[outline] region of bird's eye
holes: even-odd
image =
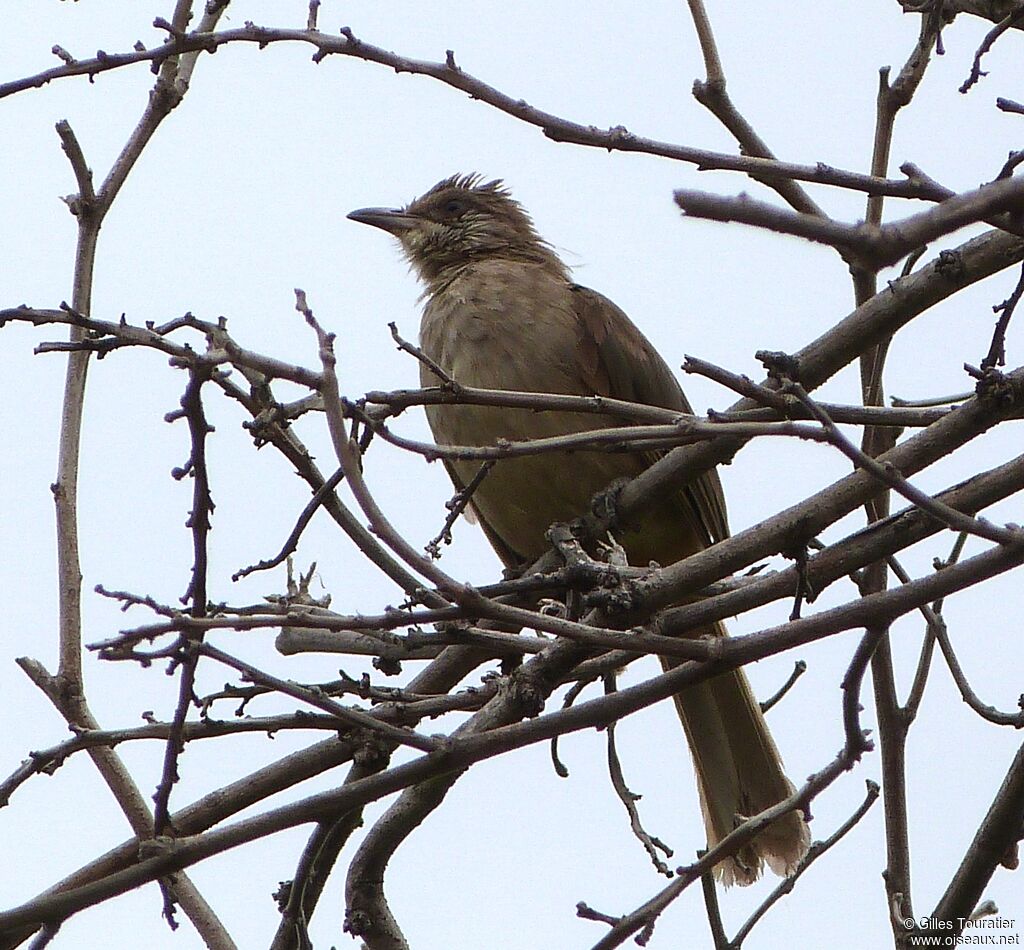
[[[443,212],[449,216],[456,216],[465,210],[465,203],[459,199],[449,199],[443,206]]]

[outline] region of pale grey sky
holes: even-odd
[[[662,159],[564,145],[440,83],[341,56],[313,65],[309,46],[232,47],[200,60],[188,97],[156,133],[101,231],[93,312],[99,318],[162,322],[188,310],[207,320],[223,315],[244,346],[316,367],[316,342],[294,310],[293,287],[303,287],[321,322],[335,332],[344,393],[414,385],[417,367],[390,343],[388,320],[415,338],[419,290],[390,239],[344,219],[353,207],[402,204],[454,171],[503,177],[580,280],[623,306],[675,368],[688,352],[759,378],[756,349],[797,350],[852,309],[850,276],[834,251],[799,241],[680,217],[670,197],[680,187],[771,197],[755,182]],[[606,928],[575,918],[577,900],[608,913],[627,913],[662,888],[606,778],[603,734],[579,733],[560,745],[571,778],[557,779],[541,745],[477,766],[400,850],[386,879],[393,908],[415,950],[489,946],[512,950],[592,946]],[[574,121],[722,151],[735,150],[727,134],[689,95],[703,68],[684,3],[324,2],[319,23],[413,58],[440,60],[452,48],[461,67],[515,97]],[[186,378],[157,353],[122,350],[90,367],[80,508],[87,641],[148,619],[89,594],[96,583],[175,601],[189,581],[191,487],[168,474],[188,456],[187,428],[162,421],[177,405]],[[903,65],[919,24],[890,2],[818,4],[804,0],[747,8],[708,2],[734,101],[782,159],[864,170],[869,162],[878,67]],[[52,500],[64,360],[31,349],[62,334],[13,324],[0,331],[0,363],[11,399],[5,414],[0,585],[6,596],[0,688],[5,711],[0,772],[67,735],[63,722],[12,661],[27,654],[55,667],[55,593]],[[143,109],[153,78],[144,64],[97,77],[66,79],[0,101],[0,306],[52,307],[70,298],[75,227],[60,197],[76,189],[53,124],[69,119],[98,178],[103,178]],[[942,893],[1021,739],[982,723],[961,702],[939,662],[908,751],[914,896],[920,914]],[[961,18],[945,34],[946,49],[896,128],[892,166],[911,159],[952,189],[991,179],[1020,139],[1020,117],[997,113],[995,95],[1023,98],[1019,35],[1006,36],[985,62],[991,74],[967,97],[956,93],[988,24]],[[209,399],[215,524],[211,542],[211,599],[250,603],[284,588],[283,571],[230,584],[232,571],[277,552],[309,494],[271,449],[254,454],[237,408]],[[126,837],[126,825],[88,761],[78,756],[51,777],[34,777],[0,814],[9,871],[0,878],[0,906],[14,906]],[[855,950],[887,944],[881,804],[805,877],[744,944],[749,950],[785,946]],[[56,65],[55,43],[80,58],[161,41],[152,18],[171,14],[169,1],[47,2],[6,9],[0,41],[0,83]],[[962,363],[985,355],[996,304],[1014,287],[1009,271],[936,308],[895,339],[889,363],[889,390],[908,398],[967,390]],[[858,635],[854,631],[748,670],[760,697],[773,693],[799,657],[810,670],[769,720],[795,781],[826,764],[842,744],[839,683]],[[622,723],[618,742],[647,827],[675,847],[679,864],[704,842],[690,763],[672,711],[665,705]],[[1012,710],[1021,691],[1020,579],[1012,575],[949,601],[946,612],[963,667],[986,702]],[[191,873],[243,948],[265,946],[278,918],[270,893],[291,874],[307,832],[301,828],[193,868]],[[734,531],[827,484],[849,469],[839,454],[818,444],[752,444],[722,473]],[[379,445],[368,457],[367,480],[391,518],[419,545],[437,533],[451,489],[442,469]],[[200,947],[186,919],[176,935],[161,924],[159,891],[153,886],[72,918],[54,947]],[[300,565],[314,561],[338,611],[375,611],[401,597],[321,515],[302,539]],[[104,726],[133,725],[145,709],[164,719],[173,711],[177,683],[162,673],[88,658],[86,678],[94,711]],[[179,806],[304,743],[294,734],[190,744],[172,802]],[[272,633],[220,634],[213,641],[287,677],[310,682],[370,668],[357,658],[277,656]],[[853,811],[879,767],[877,751],[815,802],[812,835],[825,838]],[[711,946],[700,891],[693,888],[660,918],[651,947]],[[989,435],[919,479],[936,490],[1010,454],[1018,428]],[[454,576],[478,583],[497,575],[498,562],[475,527],[461,524],[442,564]],[[306,3],[235,0],[221,25],[305,26]],[[341,930],[343,874],[335,874],[310,929],[317,947],[351,945]],[[149,795],[159,778],[162,745],[137,743],[120,749]],[[923,625],[913,616],[894,626],[900,688],[906,690]],[[773,878],[720,897],[731,933],[776,882]],[[1000,871],[986,894],[1024,930],[1020,882]],[[696,411],[729,406],[734,397],[703,379],[682,380]],[[824,209],[850,222],[864,216],[861,196],[816,189]],[[328,470],[331,447],[318,417],[298,428]],[[826,399],[856,401],[856,371],[847,370],[821,390]],[[945,535],[905,558],[918,574],[950,547]],[[736,633],[784,620],[788,603],[745,615]],[[1019,497],[990,512],[995,520],[1024,522]],[[227,671],[201,667],[199,692],[219,688]],[[397,428],[425,437],[423,417],[412,411]],[[1007,363],[1019,364],[1020,327],[1012,328]],[[303,795],[341,780],[341,772],[302,786]],[[813,609],[834,605],[850,588],[830,590]]]

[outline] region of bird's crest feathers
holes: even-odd
[[[501,178],[485,182],[479,173],[453,175],[439,182],[403,209],[403,214],[417,223],[399,235],[405,254],[428,287],[428,294],[445,284],[463,268],[481,260],[500,259],[527,261],[543,265],[568,279],[568,272],[550,245],[539,236],[529,215],[512,196]]]

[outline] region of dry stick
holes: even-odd
[[[89,337],[74,345],[45,342],[35,348],[35,353],[62,352],[82,350],[104,354],[125,346],[143,346],[155,349],[172,357],[171,365],[198,369],[232,365],[244,370],[253,369],[268,378],[281,378],[315,390],[320,386],[320,374],[305,368],[244,349],[229,338],[223,328],[187,315],[162,327],[135,326],[124,321],[113,322],[93,319],[62,302],[60,309],[39,309],[23,306],[0,311],[0,323],[10,320],[19,320],[38,324],[64,324],[93,332]],[[208,351],[204,354],[170,339],[169,334],[184,327],[194,329],[207,336],[208,341],[216,338],[218,346],[208,343]],[[249,408],[256,402],[246,393],[244,400],[231,391],[230,394]],[[213,373],[213,380],[226,388],[229,381],[222,374]],[[105,339],[95,339],[93,335],[102,335]]]
[[[280,891],[274,895],[281,909],[281,920],[269,950],[312,950],[313,944],[308,933],[308,921],[319,900],[327,880],[339,853],[352,835],[362,824],[362,811],[357,808],[344,812],[338,819],[319,822],[303,849],[291,880],[283,883]],[[349,773],[348,779],[365,777],[357,765]]]
[[[1024,709],[1015,713],[1003,712],[990,705],[983,703],[970,685],[958,661],[949,638],[947,623],[938,608],[926,604],[919,608],[927,623],[927,631],[931,642],[938,642],[951,674],[964,702],[983,719],[994,724],[1024,728]],[[890,565],[897,578],[904,584],[910,582],[910,577],[895,558],[890,558]],[[910,713],[915,712],[920,700],[919,693],[913,706],[909,698],[905,708],[908,720],[912,718]]]
[[[722,222],[737,222],[831,246],[847,257],[852,257],[860,268],[870,272],[894,264],[924,244],[1000,213],[1017,209],[1024,198],[1024,185],[1018,177],[987,183],[974,190],[958,194],[925,211],[884,225],[843,223],[834,220],[786,210],[741,194],[737,197],[726,197],[707,192],[681,189],[674,192],[674,200],[686,216]]]
[[[91,78],[108,71],[144,62],[158,63],[181,53],[214,52],[222,46],[234,43],[253,43],[262,49],[274,43],[304,43],[317,47],[313,60],[318,63],[330,55],[342,55],[380,64],[399,73],[421,74],[455,88],[519,120],[541,129],[551,140],[610,150],[653,154],[693,164],[700,169],[731,170],[763,178],[788,178],[905,198],[930,198],[927,190],[912,180],[884,180],[818,163],[810,166],[717,152],[653,140],[634,135],[620,125],[604,130],[591,124],[574,122],[532,107],[521,98],[510,96],[470,75],[455,64],[453,55],[444,62],[429,62],[410,59],[358,39],[347,27],[336,37],[314,31],[268,28],[251,24],[235,30],[179,34],[157,47],[124,53],[104,53],[102,57],[76,61],[0,85],[1,98],[66,77],[86,75]]]
[[[964,401],[975,394],[972,390],[955,394],[914,400],[908,400],[895,396],[889,397],[893,407],[929,407],[946,406]]]
[[[356,412],[369,429],[388,443],[422,456],[431,462],[442,459],[486,462],[508,458],[580,451],[634,452],[674,447],[711,439],[728,438],[752,438],[760,436],[795,437],[813,441],[829,441],[819,429],[788,421],[774,422],[721,421],[707,422],[690,418],[681,419],[673,425],[651,425],[607,427],[528,440],[504,442],[485,446],[429,443],[398,436],[382,424]]]
[[[867,628],[859,647],[869,652],[881,752],[886,836],[887,864],[884,879],[890,907],[902,899],[901,912],[912,914],[905,778],[905,755],[906,723],[901,719],[886,623]],[[918,42],[894,82],[889,84],[889,67],[880,70],[871,170],[875,174],[888,172],[895,122],[899,110],[910,103],[929,64],[932,47],[940,38],[941,16],[922,15]],[[892,335],[887,335],[860,357],[861,399],[865,405],[884,405],[883,370]],[[866,456],[877,457],[893,449],[896,436],[890,431],[866,428],[861,444]],[[877,267],[852,269],[856,303],[862,303],[877,295]],[[872,594],[885,590],[887,579],[885,561],[866,567],[861,593]],[[882,519],[890,513],[890,494],[885,491],[864,505],[869,525]],[[874,195],[867,199],[866,224],[874,228],[882,228],[884,196]],[[907,261],[903,277],[909,275],[914,257]],[[926,237],[915,242],[923,246]]]
[[[322,506],[329,495],[337,488],[343,477],[343,471],[339,468],[317,489],[299,516],[294,527],[277,555],[268,560],[262,560],[255,564],[241,569],[232,574],[232,580],[237,581],[251,573],[270,569],[282,563],[296,550],[302,534],[316,512]]]
[[[792,891],[797,881],[812,863],[828,851],[856,826],[871,808],[879,796],[880,787],[870,779],[866,783],[867,788],[865,799],[855,811],[836,831],[823,841],[817,840],[813,843],[793,874],[789,877],[782,880],[740,928],[733,939],[726,945],[726,950],[738,950],[753,928],[778,900]]]
[[[469,387],[460,384],[457,389],[446,387],[389,391],[371,391],[365,394],[361,403],[388,407],[390,416],[412,406],[448,404],[494,406],[506,408],[521,408],[539,411],[567,411],[606,415],[640,422],[669,424],[688,415],[679,411],[597,395],[588,396],[496,390]],[[18,319],[19,310],[0,311],[0,319]],[[375,421],[379,418],[371,408],[368,412]]]
[[[193,497],[192,508],[187,524],[192,533],[194,558],[190,583],[182,601],[191,601],[191,616],[199,618],[205,616],[207,608],[208,537],[213,507],[206,456],[206,438],[212,430],[205,417],[201,399],[201,388],[206,379],[193,371],[181,402],[183,415],[188,421],[191,450],[190,458],[184,469],[176,470],[175,475],[180,478],[190,475],[193,481]],[[165,746],[162,774],[154,795],[153,838],[174,832],[169,826],[169,800],[174,785],[178,779],[177,761],[183,748],[182,735],[188,711],[194,699],[194,686],[198,655],[195,648],[195,642],[181,638],[175,648],[180,673],[179,694],[172,720],[172,729]]]
[[[747,418],[751,413],[711,414],[708,420],[688,415],[680,415],[669,425],[650,424],[602,427],[555,436],[480,446],[425,442],[398,435],[354,404],[347,404],[348,413],[363,422],[368,430],[390,444],[422,456],[430,462],[442,459],[487,462],[501,459],[557,453],[585,451],[629,452],[671,448],[719,438],[795,437],[811,441],[831,441],[819,429],[791,421],[753,421]],[[875,407],[878,411],[873,414],[862,407],[838,407],[839,419],[855,419],[866,425],[887,424],[898,425],[899,412]],[[737,380],[735,387],[758,401],[765,401],[757,390],[764,389],[746,380],[747,385]],[[940,412],[927,417],[910,413],[905,418],[926,425],[944,415]],[[546,394],[535,394],[535,405],[543,405]],[[814,418],[810,412],[802,412],[802,416]]]
[[[915,720],[921,703],[929,674],[934,651],[935,633],[929,614],[924,614],[927,624],[915,674],[902,711],[904,719],[909,725]],[[967,535],[962,533],[957,536],[949,557],[943,562],[936,560],[932,563],[936,570],[960,560]],[[894,556],[889,556],[888,561],[891,571],[904,583],[905,573]],[[937,601],[928,609],[937,617],[941,617],[942,601]]]
[[[756,383],[746,376],[733,373],[724,368],[686,353],[681,369],[688,374],[696,374],[710,379],[730,389],[741,396],[748,397],[764,407],[772,409],[784,417],[788,417],[793,407],[791,401],[778,391]],[[716,414],[715,418],[720,418],[720,414]]]
[[[609,773],[614,790],[625,808],[629,817],[631,830],[636,838],[640,841],[657,871],[667,877],[672,877],[672,872],[661,858],[662,853],[667,858],[673,857],[673,851],[657,837],[650,834],[643,828],[636,803],[642,796],[631,791],[626,784],[621,762],[618,755],[615,738],[615,723],[610,723],[606,730],[607,758]],[[615,674],[610,674],[604,678],[605,693],[616,692]]]
[[[915,162],[905,162],[900,165],[900,171],[908,177],[920,183],[927,191],[931,200],[937,202],[943,202],[956,196],[957,192],[940,183],[923,171]],[[1018,212],[1014,210],[984,217],[985,223],[1018,235],[1024,234]],[[995,180],[1009,177],[1017,163],[1018,152],[1011,152],[1010,157],[1000,171]],[[915,258],[912,254],[908,262]],[[923,245],[920,252],[924,250]]]
[[[90,730],[46,749],[33,750],[17,769],[0,783],[0,804],[7,805],[12,795],[33,776],[41,774],[51,775],[77,752],[98,747],[112,748],[125,742],[147,740],[168,740],[173,726],[170,722],[157,722],[130,728],[111,730]],[[180,735],[182,741],[187,742],[252,732],[273,735],[277,732],[303,730],[338,732],[338,718],[333,715],[297,712],[278,715],[224,721],[209,719],[185,723]],[[486,691],[476,696],[464,695],[459,706],[430,699],[409,703],[407,707],[418,714],[437,714],[457,708],[471,711],[487,700]]]
[[[483,462],[473,477],[465,487],[456,492],[455,496],[446,504],[448,514],[439,533],[425,545],[425,551],[432,557],[436,559],[441,557],[440,544],[451,544],[453,526],[469,505],[476,490],[492,469],[494,464],[493,460],[488,460]]]
[[[937,533],[942,527],[919,509],[909,508],[826,548],[808,561],[807,575],[813,587],[820,591],[835,581],[848,576],[850,570],[881,559]],[[758,579],[740,589],[696,603],[668,609],[650,627],[672,631],[686,631],[731,616],[740,614],[776,600],[790,596],[797,579],[797,569],[792,567]],[[941,494],[948,503],[967,511],[978,510],[1024,489],[1024,454]],[[602,660],[612,667],[623,665],[636,658],[637,654],[613,652]],[[592,669],[585,663],[579,670],[581,675],[602,675],[604,667]]]
[[[981,71],[981,61],[985,54],[989,52],[994,44],[1002,34],[1012,27],[1016,26],[1024,16],[1024,7],[1012,11],[994,26],[986,35],[976,51],[969,76],[963,83],[959,89],[960,94],[966,94],[987,72]]]
[[[1017,540],[1020,535],[1019,529],[1003,528],[985,520],[969,516],[946,505],[911,484],[892,465],[883,465],[851,443],[798,383],[790,381],[784,384],[783,391],[791,393],[814,414],[829,435],[829,441],[858,467],[872,474],[882,483],[893,489],[909,501],[942,522],[951,529],[1000,543],[1009,543]]]
[[[354,707],[343,706],[318,691],[268,674],[208,644],[199,643],[196,651],[240,672],[250,682],[268,686],[279,692],[315,706],[335,716],[341,723],[376,733],[395,743],[428,752],[438,751],[444,745],[441,740],[421,735],[411,730],[393,726]]]
[[[993,311],[1000,314],[995,327],[988,352],[981,362],[980,367],[983,372],[1005,364],[1005,338],[1010,320],[1024,293],[1024,269],[1010,297],[993,307]]]
[[[964,922],[975,910],[995,870],[1017,844],[1024,826],[1024,744],[1015,756],[1000,788],[966,852],[963,860],[931,915],[936,920],[948,922],[951,927],[942,931],[955,939],[962,931]]]
[[[383,648],[437,642],[441,635],[426,634],[388,637],[381,632],[396,627],[424,623],[453,624],[444,636],[464,642],[479,640],[480,645],[500,647],[503,652],[515,645],[514,635],[501,635],[500,631],[481,631],[478,639],[471,627],[460,631],[455,625],[469,617],[491,614],[494,618],[570,639],[589,646],[608,648],[630,648],[693,659],[708,657],[708,648],[697,641],[687,643],[642,632],[595,626],[505,605],[482,596],[474,599],[467,608],[452,606],[442,609],[428,609],[409,612],[394,610],[382,615],[342,616],[322,610],[293,610],[287,613],[233,617],[193,618],[180,616],[166,622],[144,625],[109,639],[89,644],[89,649],[104,651],[104,658],[121,659],[125,650],[140,641],[175,632],[197,633],[215,629],[247,630],[288,626],[303,627],[350,634],[357,630],[381,639]],[[288,638],[281,641],[287,652],[299,652],[292,647],[305,641]],[[437,596],[432,591],[421,589],[424,596]],[[637,571],[636,578],[644,577],[650,571]],[[523,650],[531,652],[528,638]],[[353,637],[351,645],[358,645],[358,637]],[[366,654],[363,648],[355,651]]]
[[[458,394],[461,387],[436,361],[431,358],[420,348],[403,339],[398,332],[397,324],[393,321],[388,324],[391,335],[399,350],[407,352],[430,369],[442,385]]]
[[[713,869],[723,858],[735,853],[772,822],[795,808],[807,808],[810,802],[854,764],[845,748],[836,758],[818,772],[810,776],[802,787],[781,802],[743,822],[693,864],[677,869],[677,878],[647,902],[629,914],[617,919],[608,934],[592,946],[592,950],[611,950],[622,945],[633,934],[642,929],[648,935],[660,914],[692,884]]]
[[[810,392],[863,352],[939,301],[980,279],[1018,262],[1024,255],[1024,241],[999,231],[993,231],[963,244],[950,256],[945,254],[916,272],[892,283],[886,292],[875,296],[857,308],[846,318],[794,355],[798,363],[801,384]],[[667,497],[719,462],[731,458],[744,443],[740,440],[718,440],[713,444],[677,448],[652,465],[623,488],[618,497],[619,515],[628,521],[649,505]],[[742,399],[729,408],[734,412],[756,407],[752,400]],[[543,560],[534,570],[549,563]],[[601,536],[604,530],[595,525]],[[778,386],[769,380],[767,385]]]
[[[714,946],[714,950],[729,950],[729,943],[722,920],[717,891],[713,870],[708,870],[701,877],[701,885],[705,906]],[[635,940],[640,946],[645,946],[653,932],[653,921]],[[700,850],[697,854],[698,858],[703,858],[707,850]],[[612,920],[613,926],[616,921]]]
[[[79,728],[92,729],[98,726],[85,700],[81,664],[81,582],[77,530],[77,482],[88,351],[69,353],[62,414],[58,469],[54,490],[57,517],[60,647],[58,675],[51,677],[41,665],[24,657],[20,664],[44,690],[68,721]],[[194,55],[164,61],[145,111],[97,193],[79,144],[66,120],[58,123],[57,130],[78,182],[79,194],[69,204],[79,223],[72,307],[76,313],[89,313],[98,234],[104,219],[125,180],[158,125],[180,101],[188,86],[174,84],[180,68],[192,69]],[[108,748],[93,748],[89,753],[136,834],[143,839],[152,833],[151,816],[145,800],[118,756]],[[208,904],[186,876],[176,876],[168,885],[208,947],[230,950],[236,946]],[[176,22],[184,29],[192,4],[179,0],[175,10]],[[199,26],[206,31],[214,29],[221,10],[209,11]],[[80,327],[71,329],[71,343],[80,342],[86,335]]]
[[[771,697],[759,703],[762,714],[766,713],[781,701],[793,687],[797,681],[807,670],[807,663],[803,660],[799,660],[794,663],[794,668],[785,682]]]
[[[492,655],[502,657],[538,653],[551,644],[550,640],[467,625],[465,621],[450,622],[435,632],[427,633],[412,632],[406,635],[389,635],[375,631],[362,632],[353,630],[314,630],[303,626],[283,628],[275,640],[275,647],[282,655],[294,655],[302,653],[323,653],[378,657],[391,662],[434,660],[446,647],[460,645],[478,647]]]
[[[772,421],[778,417],[764,405],[735,413],[715,411],[705,418],[649,405],[597,396],[581,396],[482,389],[460,386],[458,392],[437,388],[369,392],[360,400],[361,404],[388,407],[388,415],[396,415],[412,405],[480,405],[530,409],[537,411],[567,411],[606,415],[639,422],[669,424],[692,418],[696,421]],[[940,411],[820,403],[835,421],[842,423],[916,427],[930,424],[942,415]],[[708,376],[742,395],[767,394],[773,392],[723,368],[693,356],[688,356],[682,370]],[[49,313],[50,311],[0,310],[0,319],[28,319],[27,315]],[[785,406],[787,416],[794,419],[810,418],[798,404],[790,403]],[[375,421],[382,421],[383,416],[372,408],[363,410]],[[945,397],[930,405],[942,405],[955,400]]]
[[[454,709],[462,709],[465,698],[470,693],[432,695],[411,693],[403,688],[373,685],[365,673],[358,679],[350,676],[342,669],[337,680],[312,684],[303,684],[304,688],[324,696],[334,697],[353,695],[376,704],[401,704],[405,711],[416,703],[430,702],[435,714]],[[215,702],[222,699],[243,699],[234,715],[242,715],[249,702],[256,697],[272,694],[275,690],[269,686],[252,685],[243,687],[226,685],[223,689],[201,696],[199,702],[203,716],[207,716]],[[473,691],[474,696],[481,691]]]
[[[454,737],[443,752],[425,755],[343,788],[323,792],[201,836],[179,840],[174,849],[114,873],[93,884],[30,902],[0,915],[0,934],[46,920],[63,919],[82,908],[120,894],[172,871],[281,830],[338,813],[429,779],[459,771],[485,758],[538,742],[548,742],[554,735],[603,726],[671,696],[721,670],[729,669],[849,629],[916,610],[919,605],[974,585],[1024,562],[1024,545],[994,547],[956,565],[899,588],[858,600],[854,604],[722,643],[723,659],[712,667],[684,664],[643,683],[557,712],[479,733],[467,732]],[[531,660],[537,673],[573,652],[566,643],[555,643],[547,656]],[[501,693],[481,712],[493,717],[524,698],[510,690]],[[308,750],[266,770],[279,777],[283,769],[309,760]],[[722,854],[709,855],[716,864]]]
[[[1024,104],[1002,97],[997,97],[996,102],[997,108],[1005,112],[1015,114],[1024,114]]]
[[[706,82],[694,81],[693,96],[718,118],[739,143],[741,154],[772,160],[777,159],[767,145],[735,107],[727,92],[725,75],[718,52],[709,18],[702,0],[687,0],[704,60],[706,77]],[[797,211],[821,216],[825,215],[803,188],[794,179],[778,178],[759,178],[755,175],[755,180],[760,180],[775,190]]]

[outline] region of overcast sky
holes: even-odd
[[[756,349],[797,350],[852,310],[850,275],[833,250],[748,229],[681,218],[670,197],[680,187],[773,197],[755,182],[662,159],[565,145],[438,82],[340,56],[313,65],[308,45],[230,46],[200,60],[187,99],[161,126],[116,202],[101,234],[92,315],[160,323],[188,311],[208,320],[222,316],[244,346],[316,369],[316,342],[294,310],[293,288],[302,287],[319,319],[335,333],[344,394],[415,385],[417,366],[390,343],[387,322],[416,337],[419,289],[388,236],[345,220],[354,207],[402,204],[456,171],[503,178],[577,276],[621,305],[676,369],[688,352],[760,379]],[[606,927],[575,918],[577,900],[614,915],[629,912],[662,887],[606,778],[603,734],[584,732],[561,743],[570,778],[556,778],[542,745],[478,765],[396,855],[386,881],[393,908],[415,950],[489,946],[515,950],[591,946]],[[443,60],[449,48],[461,67],[514,97],[578,122],[731,153],[731,137],[689,95],[703,67],[684,2],[376,2],[324,0],[319,24],[416,59]],[[90,591],[98,583],[174,602],[189,584],[191,484],[169,476],[188,456],[187,427],[162,421],[177,406],[186,378],[155,351],[121,350],[90,367],[80,489],[85,635],[89,643],[149,618],[141,609],[125,615]],[[733,100],[782,159],[867,170],[879,66],[904,64],[919,27],[895,2],[736,5],[708,0]],[[62,719],[12,661],[27,654],[56,669],[56,589],[52,506],[64,358],[31,351],[62,332],[10,324],[0,332],[0,368],[10,397],[0,429],[6,447],[0,496],[2,628],[0,773],[68,735]],[[142,64],[96,77],[66,79],[0,100],[0,306],[54,307],[71,296],[76,226],[60,198],[77,190],[53,124],[69,120],[99,181],[143,111],[154,77]],[[981,723],[962,703],[939,662],[907,751],[915,909],[924,914],[943,891],[1021,740],[1017,734]],[[1010,149],[1021,147],[1021,117],[998,113],[994,97],[1024,98],[1019,34],[1005,37],[985,61],[990,74],[966,97],[957,92],[989,23],[962,18],[944,33],[947,54],[932,65],[915,103],[897,123],[892,168],[910,159],[951,189],[967,189],[995,176]],[[232,571],[276,553],[309,495],[279,455],[253,451],[238,409],[208,394],[214,501],[210,599],[252,604],[284,587],[283,571],[231,584]],[[35,777],[0,814],[8,871],[0,877],[0,906],[15,906],[127,836],[127,825],[88,761],[80,756],[49,777]],[[848,950],[887,945],[881,803],[755,930],[745,947],[822,946]],[[172,15],[170,0],[40,1],[6,8],[0,40],[0,83],[57,65],[54,43],[80,58],[162,41],[151,20]],[[894,341],[887,389],[911,399],[969,389],[961,364],[984,356],[997,304],[1016,281],[1008,271],[932,310]],[[769,720],[795,781],[826,764],[842,744],[839,683],[859,634],[855,631],[749,669],[758,696],[771,695],[801,657],[810,670]],[[665,704],[622,723],[618,742],[647,827],[687,862],[704,841],[690,763],[672,710]],[[963,667],[985,702],[1012,711],[1022,690],[1019,575],[950,600],[945,610]],[[189,871],[243,948],[266,946],[278,918],[270,893],[292,873],[307,832],[300,827]],[[849,464],[823,445],[752,444],[722,473],[734,532],[844,475]],[[367,480],[385,510],[418,546],[437,534],[451,490],[442,469],[378,444],[368,457]],[[53,946],[124,948],[200,947],[186,919],[175,935],[160,921],[160,893],[153,886],[72,918]],[[298,563],[318,562],[319,585],[340,612],[377,611],[402,597],[321,514],[303,538]],[[178,686],[160,670],[101,663],[87,656],[86,682],[93,711],[104,726],[134,725],[144,710],[169,718]],[[296,733],[191,744],[181,759],[176,808],[305,743]],[[267,632],[215,635],[213,642],[285,677],[311,682],[370,668],[360,660],[327,655],[282,659]],[[1019,428],[992,434],[920,477],[922,488],[939,489],[1018,452]],[[815,802],[812,835],[826,838],[855,808],[880,768],[876,752]],[[699,888],[693,888],[661,917],[651,947],[711,946]],[[441,565],[452,575],[476,583],[496,578],[499,564],[475,526],[460,525]],[[235,0],[221,25],[305,26],[306,3]],[[317,947],[355,945],[341,933],[343,873],[335,874],[310,929]],[[138,742],[120,749],[148,796],[160,778],[162,745]],[[923,624],[913,616],[894,627],[900,691],[912,675]],[[777,881],[721,895],[727,929],[732,933]],[[1024,930],[1021,882],[1003,870],[985,894]],[[849,222],[864,216],[861,196],[821,188],[813,194],[829,213]],[[683,379],[696,411],[727,407],[735,397],[707,381]],[[328,471],[334,468],[321,417],[303,419],[298,430]],[[911,571],[923,574],[952,544],[946,534],[905,557]],[[857,401],[857,375],[851,368],[822,389],[823,399]],[[739,634],[782,621],[791,605],[781,603],[742,618]],[[198,692],[211,692],[231,677],[213,666],[200,668]],[[993,520],[1024,522],[1019,497],[990,511]],[[422,414],[412,411],[396,427],[425,438]],[[1008,366],[1020,364],[1020,326],[1008,338]],[[301,795],[337,784],[341,771],[302,786]],[[863,523],[857,512],[830,536],[834,540]],[[815,609],[852,595],[840,584]],[[653,660],[623,679],[653,673]],[[890,216],[919,209],[893,203]]]

